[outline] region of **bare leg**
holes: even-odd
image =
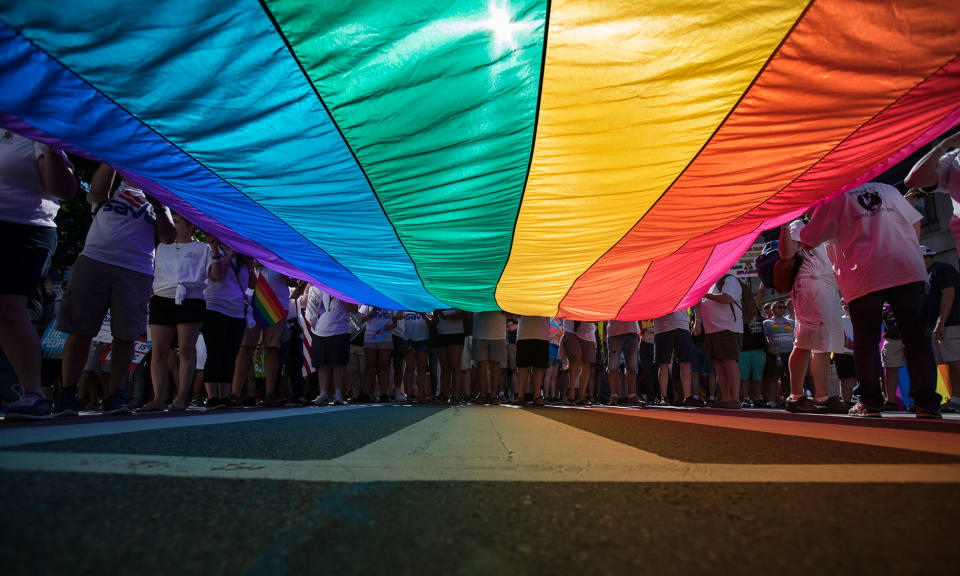
[[[79,382],[86,360],[88,356],[93,336],[89,335],[70,334],[65,342],[62,353],[62,378],[64,387],[71,386],[76,386]],[[114,370],[113,365],[111,365],[111,370]]]
[[[197,356],[196,351],[196,343],[203,323],[187,323],[176,325],[180,353],[179,376],[179,388],[177,396],[174,402],[179,404],[186,403],[189,399],[190,388],[193,382]]]
[[[41,357],[40,341],[35,326],[31,323],[27,314],[27,296],[0,294],[0,346],[7,357],[24,391],[41,394],[42,390],[40,373]],[[16,269],[6,273],[17,274]]]
[[[109,395],[119,388],[123,388],[127,383],[129,372],[134,350],[134,343],[130,340],[123,340],[114,338],[112,345],[112,349],[110,365],[110,379],[105,393]]]
[[[238,352],[235,362],[235,371],[232,386],[232,394],[238,396],[242,396],[246,395],[246,386],[251,365],[254,347],[250,346],[241,346]]]
[[[680,362],[680,374],[681,384],[684,396],[685,399],[691,396],[691,362]]]
[[[156,325],[150,326],[152,340],[151,359],[151,375],[154,393],[153,406],[161,406],[166,402],[169,374],[170,345],[176,330],[176,326]]]

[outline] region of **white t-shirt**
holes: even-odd
[[[311,309],[315,308],[318,317],[311,325],[311,331],[315,336],[326,337],[351,333],[350,314],[343,302],[315,287],[311,286],[308,293],[308,320],[310,319]]]
[[[938,162],[937,168],[938,180],[938,185],[937,192],[948,193],[953,201],[953,213],[954,217],[960,217],[960,148],[956,148],[942,155]]]
[[[392,327],[390,331],[385,328],[392,323],[394,313],[390,310],[376,308],[371,306],[363,305],[360,309],[360,314],[366,314],[364,342],[365,344],[390,340],[392,335]]]
[[[721,303],[705,298],[701,299],[701,313],[704,332],[709,334],[724,331],[739,333],[743,332],[741,304],[741,286],[739,281],[735,276],[725,275],[709,289],[708,294],[729,294],[733,299],[732,304],[726,303]],[[718,286],[722,281],[722,291]]]
[[[249,274],[247,265],[237,259],[228,266],[223,278],[217,282],[209,278],[204,294],[207,309],[235,318],[245,318],[246,301],[245,296]]]
[[[577,335],[581,340],[589,342],[596,342],[596,322],[580,322],[579,326],[576,331]]]
[[[626,321],[610,320],[607,324],[606,338],[608,338],[625,334],[639,334],[639,321]]]
[[[927,274],[913,225],[922,219],[920,213],[910,205],[894,187],[884,184],[871,182],[839,195],[817,207],[808,224],[798,234],[804,243],[814,245],[829,241],[833,243],[835,250],[834,269],[842,295],[849,302],[874,291],[920,281],[926,282]]]
[[[817,277],[834,284],[834,277],[832,261],[831,257],[834,251],[832,245],[828,243],[822,243],[810,249],[802,251],[803,262],[798,272],[797,277]],[[790,223],[788,227],[789,236],[796,242],[800,242],[800,231],[806,226],[802,220],[798,219]]]
[[[438,320],[436,325],[438,334],[460,334],[464,333],[463,318],[459,318],[455,320],[450,320],[445,317],[445,315],[452,315],[458,312],[456,309],[445,309],[437,312],[436,316]]]
[[[412,311],[407,311],[403,313],[404,329],[404,333],[403,338],[412,341],[424,341],[429,340],[430,332],[426,319],[420,313]]]
[[[182,284],[186,289],[185,298],[204,298],[204,291],[206,287],[211,259],[211,251],[208,244],[196,241],[183,243],[163,244],[158,245],[156,249],[153,291],[156,296],[167,298],[176,298],[178,285]]]
[[[156,216],[153,208],[142,191],[123,182],[111,198],[105,201],[95,216],[87,235],[82,255],[97,261],[146,274],[153,275],[154,243]]]
[[[686,310],[677,310],[654,320],[654,330],[656,334],[660,334],[677,329],[681,329],[689,331],[690,327],[689,316]]]
[[[474,321],[474,338],[478,340],[505,340],[506,336],[506,319],[505,314],[501,311],[485,311],[476,313]]]
[[[39,172],[37,162],[40,157],[48,153],[57,153],[47,146],[11,132],[0,129],[0,221],[32,226],[55,227],[54,219],[59,209],[59,201],[48,196]]]
[[[529,316],[520,316],[518,321],[517,340],[542,340],[549,341],[550,337],[551,320],[549,317]]]

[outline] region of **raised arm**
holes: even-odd
[[[960,132],[957,132],[942,141],[919,160],[911,170],[904,182],[906,186],[913,188],[926,188],[938,185],[938,179],[937,169],[939,160],[943,154],[947,152],[950,148],[960,146]]]
[[[105,201],[109,195],[116,172],[111,166],[106,163],[101,163],[98,167],[90,181],[90,185],[86,200],[92,205]]]
[[[47,194],[53,198],[63,201],[69,201],[75,195],[77,188],[77,183],[71,166],[61,153],[51,148],[47,147],[45,152],[37,159],[37,168]]]

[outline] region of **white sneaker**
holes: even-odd
[[[402,403],[407,402],[407,396],[398,388],[395,393],[395,402],[398,402]]]
[[[329,405],[329,400],[327,392],[324,390],[313,400],[313,404],[319,406],[325,406]]]
[[[336,390],[335,393],[334,401],[334,405],[341,405],[345,404],[342,394],[342,390]]]

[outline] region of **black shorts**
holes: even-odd
[[[7,272],[0,279],[0,294],[30,296],[35,292],[44,274],[57,243],[57,233],[56,228],[0,222],[0,249]]]
[[[393,347],[391,357],[396,360],[404,360],[410,349],[410,341],[402,338],[394,334],[392,335],[393,343]]]
[[[156,296],[152,296],[149,303],[149,324],[154,325],[176,326],[180,324],[197,323],[204,323],[206,316],[205,300],[201,298],[193,298],[185,299],[180,306],[176,304],[174,299]]]
[[[464,333],[454,333],[452,334],[437,334],[436,345],[437,347],[460,346],[464,346]]]
[[[837,376],[842,380],[856,378],[854,358],[852,354],[834,354],[833,359],[837,372]]]
[[[536,339],[527,339],[523,340],[518,340],[516,345],[517,353],[516,368],[524,368],[529,367],[533,368],[546,369],[549,365],[549,341]]]
[[[327,365],[338,366],[345,366],[349,363],[350,349],[350,333],[345,333],[326,337],[313,334],[310,352],[311,362],[314,368]]]

